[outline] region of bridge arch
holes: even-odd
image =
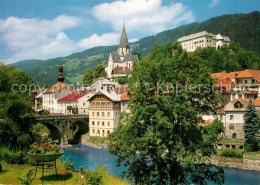
[[[50,131],[50,138],[52,138],[52,140],[58,140],[60,144],[62,142],[62,138],[63,132],[60,127],[53,123],[51,122],[43,121],[41,122],[40,123],[46,126]]]

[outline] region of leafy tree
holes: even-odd
[[[128,80],[128,76],[123,76],[125,77],[118,77],[117,81],[118,81],[119,84],[124,84],[128,83],[129,79]]]
[[[253,151],[257,151],[258,147],[258,143],[259,141],[257,135],[258,131],[259,133],[260,125],[260,121],[259,116],[258,116],[255,108],[252,103],[252,101],[251,100],[247,108],[248,110],[246,114],[245,115],[245,122],[243,127],[245,135],[246,143],[246,144],[250,145]]]
[[[84,74],[82,81],[83,79],[83,84],[90,85],[92,82],[94,78],[94,76],[92,70],[93,69],[88,68]]]
[[[202,150],[205,155],[206,155],[214,154],[216,152],[215,147],[213,147],[218,138],[218,135],[222,132],[224,131],[224,127],[222,122],[220,120],[216,119],[212,122],[212,123],[206,126],[202,127],[203,140],[204,150]]]
[[[168,43],[162,46],[155,46],[149,56],[143,58],[139,66],[136,66],[130,79],[130,86],[131,98],[130,103],[131,113],[122,118],[118,127],[109,137],[109,151],[118,157],[118,165],[127,166],[128,170],[123,174],[130,178],[134,179],[135,184],[206,184],[206,180],[213,181],[217,184],[224,183],[224,173],[221,167],[216,167],[209,163],[205,164],[204,154],[203,136],[198,124],[201,120],[200,115],[212,111],[213,107],[219,100],[219,96],[213,91],[209,89],[214,86],[214,81],[211,77],[211,70],[206,66],[204,66],[201,58],[191,55],[181,49],[180,45],[176,43]]]
[[[107,75],[105,70],[105,66],[101,64],[100,64],[96,66],[94,70],[94,79],[96,79],[102,77],[106,77]]]
[[[29,75],[25,74],[23,71],[17,70],[13,66],[8,66],[0,65],[0,76],[1,74],[0,83],[0,147],[5,146],[11,149],[24,149],[28,148],[30,143],[37,137],[37,134],[31,131],[32,126],[34,123],[34,119],[31,118],[31,101],[29,95],[29,85],[32,81]],[[23,93],[19,91],[21,85],[25,88]],[[15,85],[15,88],[12,87]]]

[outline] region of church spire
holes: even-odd
[[[125,28],[125,21],[123,24],[123,29],[121,35],[120,43],[119,44],[119,48],[129,48],[128,40]]]
[[[64,82],[65,78],[63,72],[63,66],[60,66],[59,69],[58,81],[60,82]]]

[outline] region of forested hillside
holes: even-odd
[[[219,34],[229,36],[232,41],[238,43],[247,50],[255,51],[260,53],[260,12],[256,11],[248,14],[240,14],[226,15],[215,17],[200,23],[197,22],[166,31],[159,33],[156,35],[143,38],[138,41],[131,44],[131,49],[146,56],[151,50],[155,44],[163,44],[170,41],[175,41],[180,37],[204,30],[215,34]],[[117,50],[117,46],[103,46],[89,49],[79,53],[75,53],[69,56],[46,60],[28,60],[15,63],[14,66],[19,69],[22,69],[32,77],[36,83],[51,85],[56,82],[58,66],[62,64],[65,68],[66,82],[71,83],[81,82],[84,71],[89,67],[93,69],[96,65],[101,63],[104,64],[106,63],[110,52]]]

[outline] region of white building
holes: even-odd
[[[59,113],[60,111],[59,105],[58,104],[58,100],[65,96],[66,96],[71,93],[71,90],[69,86],[65,83],[64,82],[65,78],[63,75],[63,68],[61,65],[59,69],[58,83],[54,85],[50,88],[45,91],[42,95],[42,99],[43,107],[44,110],[48,110],[51,113]]]
[[[105,69],[108,78],[112,78],[113,79],[124,76],[130,76],[132,72],[133,68],[133,63],[135,60],[138,64],[139,63],[139,59],[137,55],[134,55],[131,53],[125,28],[125,25],[123,25],[123,29],[119,45],[118,50],[117,52],[110,53],[109,58]]]
[[[231,41],[228,36],[222,36],[219,34],[215,35],[207,32],[208,31],[204,31],[197,33],[182,37],[177,40],[177,41],[181,43],[183,49],[189,52],[192,52],[196,50],[197,48],[202,47],[200,48],[209,47],[215,47],[216,49],[226,44],[227,44],[228,46]]]

